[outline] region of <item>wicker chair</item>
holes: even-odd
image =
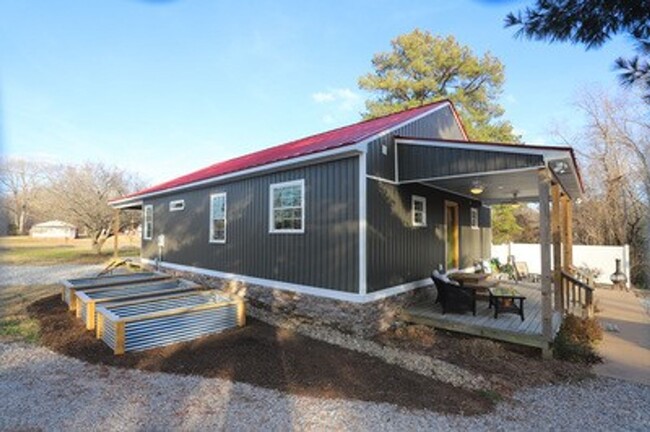
[[[460,312],[471,311],[475,317],[476,313],[476,293],[474,289],[463,287],[452,281],[447,281],[440,277],[440,275],[434,273],[431,277],[435,285],[438,292],[436,303],[441,303],[443,315],[449,312]]]

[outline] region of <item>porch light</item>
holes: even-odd
[[[470,189],[470,193],[474,195],[479,195],[483,193],[485,188],[483,184],[480,181],[476,180],[475,181],[474,180]]]
[[[564,174],[568,171],[569,167],[567,163],[563,161],[559,161],[555,163],[552,166],[553,171],[557,174]]]

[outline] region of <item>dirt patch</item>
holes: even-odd
[[[483,339],[464,336],[442,331],[434,331],[427,327],[418,325],[410,325],[387,331],[376,338],[378,342],[403,349],[417,352],[450,362],[466,369],[476,372],[489,379],[495,390],[506,396],[525,386],[535,386],[581,380],[590,375],[590,367],[558,360],[542,360],[538,350]]]
[[[59,353],[92,363],[152,371],[222,378],[296,394],[324,398],[338,398],[390,403],[409,408],[470,415],[485,413],[493,407],[494,401],[484,394],[455,387],[384,362],[377,358],[338,347],[251,319],[245,327],[194,341],[146,351],[116,356],[69,312],[58,296],[51,296],[35,302],[28,307],[29,315],[40,323],[42,344]]]

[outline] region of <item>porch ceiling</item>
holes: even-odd
[[[470,190],[474,182],[479,182],[484,188],[484,192],[478,195],[473,195],[473,197],[480,200],[486,205],[509,202],[513,202],[516,193],[517,201],[524,202],[535,202],[539,200],[538,183],[538,168],[531,169],[487,174],[481,174],[436,180],[429,181],[424,183],[435,187],[451,191],[463,195],[470,195]]]
[[[573,200],[582,196],[582,187],[577,166],[571,148],[519,145],[492,143],[428,140],[412,138],[398,138],[396,142],[398,146],[398,161],[396,167],[399,183],[423,183],[464,195],[469,195],[474,182],[478,182],[484,186],[484,192],[474,197],[488,204],[513,201],[516,193],[517,201],[535,201],[539,199],[538,184],[538,170],[548,167],[554,178]]]

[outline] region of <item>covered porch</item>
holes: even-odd
[[[495,204],[536,204],[539,210],[541,273],[538,283],[500,281],[501,286],[510,286],[524,296],[525,320],[514,314],[500,314],[496,319],[486,301],[477,301],[475,317],[472,313],[459,314],[448,312],[444,315],[440,306],[430,301],[414,305],[404,310],[402,318],[407,321],[423,324],[446,330],[540,348],[545,356],[550,356],[552,342],[566,313],[589,315],[593,313],[592,289],[573,266],[572,247],[572,232],[573,202],[582,196],[583,188],[573,150],[569,147],[554,147],[475,142],[459,142],[443,140],[429,140],[404,137],[396,139],[398,159],[398,183],[421,183],[476,200],[487,206]],[[527,262],[527,257],[515,257],[517,261]]]

